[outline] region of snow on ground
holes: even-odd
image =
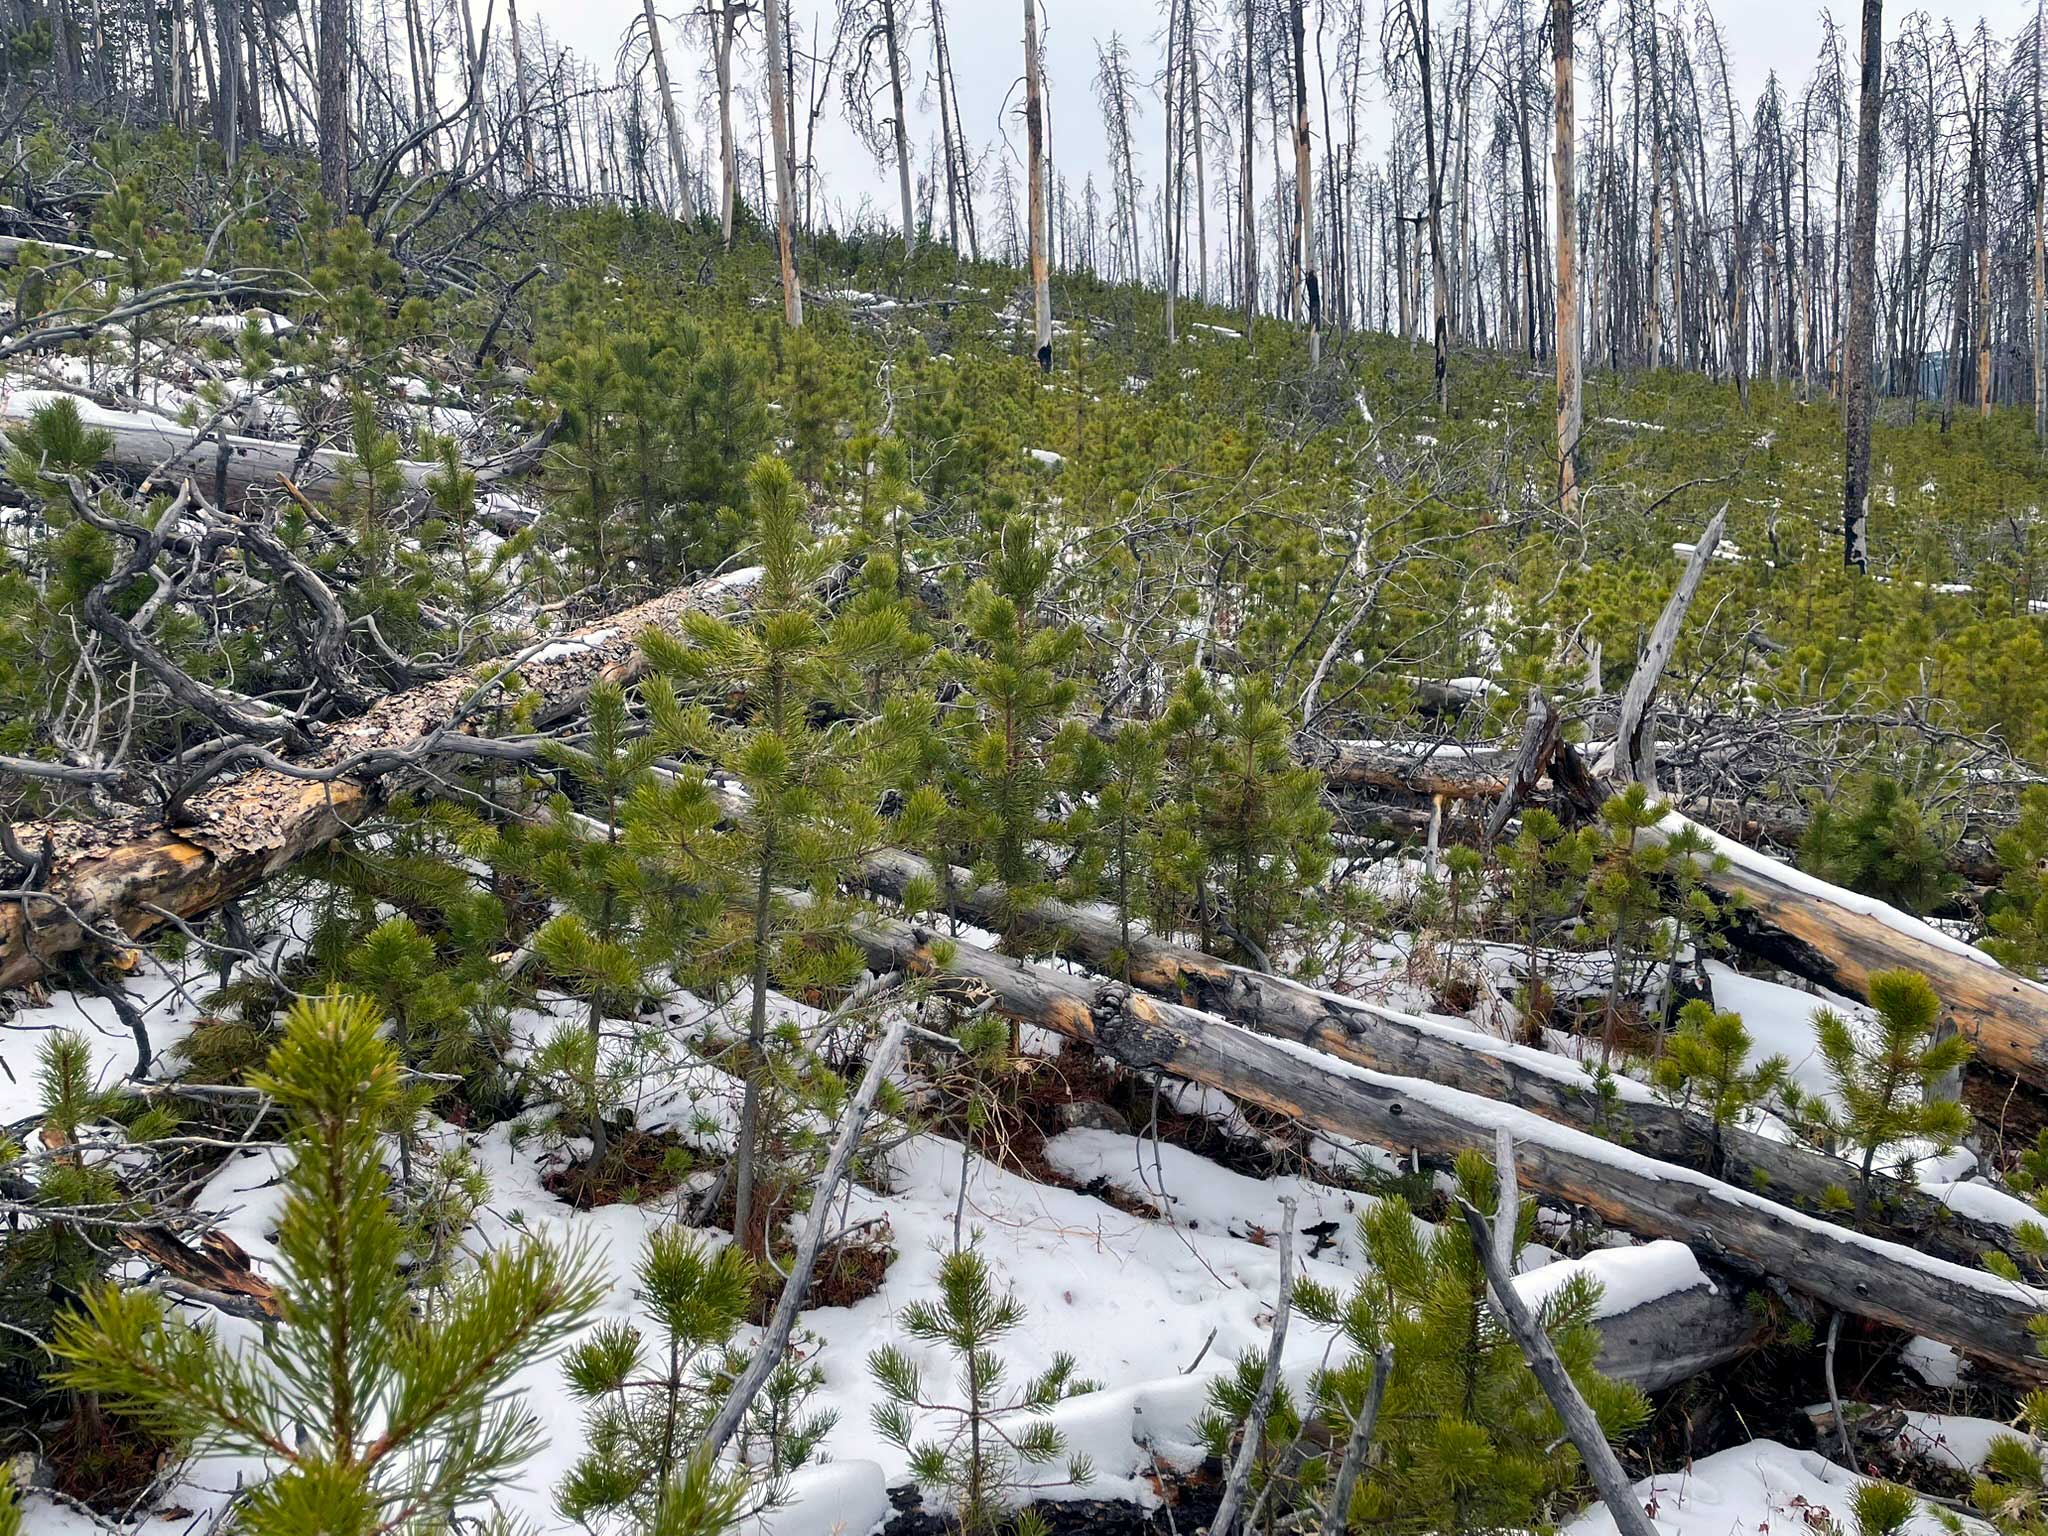
[[[1902,1452],[1950,1471],[1973,1473],[1983,1466],[1993,1441],[2004,1436],[2013,1436],[2017,1433],[2011,1424],[1977,1417],[1910,1411],[1906,1412],[1907,1423],[1898,1443]]]
[[[1266,1345],[1276,1289],[1281,1197],[1297,1200],[1298,1273],[1346,1290],[1361,1271],[1355,1220],[1370,1198],[1303,1177],[1252,1180],[1178,1147],[1102,1130],[1070,1130],[1046,1144],[1051,1164],[1081,1184],[1099,1179],[1168,1208],[1171,1222],[1129,1214],[1081,1191],[1040,1185],[928,1134],[891,1153],[889,1190],[855,1188],[845,1214],[850,1224],[885,1220],[896,1257],[879,1292],[851,1307],[811,1309],[801,1324],[827,1379],[816,1405],[840,1414],[825,1447],[831,1462],[798,1475],[788,1504],[762,1522],[772,1536],[863,1536],[890,1513],[883,1490],[907,1480],[903,1459],[871,1423],[879,1395],[866,1366],[871,1350],[902,1339],[894,1319],[908,1301],[932,1294],[938,1265],[955,1241],[955,1220],[1027,1306],[1026,1321],[1001,1349],[1018,1381],[1069,1351],[1102,1389],[1060,1405],[1053,1418],[1096,1465],[1090,1483],[1050,1494],[1152,1500],[1152,1456],[1186,1468],[1200,1458],[1191,1430],[1212,1376]],[[590,1247],[612,1279],[599,1317],[649,1323],[631,1277],[648,1235],[673,1217],[680,1196],[580,1212],[560,1203],[543,1186],[539,1141],[506,1124],[476,1136],[442,1125],[432,1138],[443,1150],[466,1144],[490,1178],[493,1194],[470,1243],[492,1249],[527,1233]],[[680,1044],[705,1021],[704,1005],[682,997],[646,1023],[667,1041],[667,1062],[635,1098],[637,1121],[717,1143],[728,1128],[733,1082]],[[572,1530],[553,1510],[553,1494],[581,1447],[581,1409],[564,1390],[559,1359],[531,1363],[511,1386],[541,1419],[541,1448],[504,1503],[544,1533]],[[228,1158],[196,1200],[263,1268],[275,1262],[274,1233],[283,1205],[280,1150],[254,1149]],[[1607,1313],[1704,1281],[1683,1246],[1665,1242],[1540,1269],[1522,1281],[1535,1299],[1578,1267],[1608,1285]],[[236,1482],[261,1470],[246,1458],[210,1457],[197,1464],[178,1502],[203,1512],[221,1507]],[[1300,1325],[1290,1332],[1286,1372],[1298,1389],[1331,1348],[1328,1334]],[[554,999],[514,1020],[518,1032],[535,1038],[576,1012],[570,999]],[[258,1337],[252,1325],[195,1309],[189,1315],[244,1349]],[[951,1381],[952,1362],[939,1353],[910,1345],[935,1384]],[[785,1003],[798,1027],[815,1026],[817,1013]],[[38,1532],[71,1529],[37,1512]],[[1541,1265],[1548,1252],[1532,1247],[1523,1262]]]
[[[38,1058],[42,1044],[56,1031],[73,1030],[83,1034],[91,1046],[94,1085],[111,1088],[133,1073],[138,1061],[135,1038],[109,1001],[68,990],[55,994],[48,1003],[22,1009],[0,1022],[0,1128],[40,1113]],[[208,967],[199,960],[163,967],[153,961],[124,987],[128,997],[141,1011],[158,1064],[151,1077],[164,1076],[163,1056],[186,1037],[202,1012],[197,1001],[216,985]]]
[[[1802,1092],[1820,1095],[1839,1110],[1832,1083],[1820,1054],[1812,1016],[1817,1009],[1828,1006],[1858,1024],[1869,1018],[1868,1009],[1839,996],[1802,989],[1737,972],[1722,962],[1709,960],[1704,964],[1716,1009],[1738,1012],[1754,1043],[1750,1057],[1751,1064],[1775,1054],[1785,1057],[1792,1080]]]
[[[1771,1531],[1822,1530],[1833,1524],[1853,1530],[1850,1499],[1865,1479],[1831,1463],[1815,1452],[1794,1450],[1771,1440],[1758,1440],[1694,1461],[1687,1467],[1640,1481],[1634,1487],[1657,1528],[1668,1536],[1767,1536]],[[1604,1506],[1596,1505],[1563,1528],[1563,1536],[1615,1536],[1616,1522]],[[1906,1528],[1907,1536],[1939,1536],[1947,1528],[1925,1505]],[[1989,1530],[1979,1522],[1963,1521],[1972,1530]]]
[[[802,1320],[827,1379],[816,1405],[841,1415],[825,1446],[831,1463],[798,1475],[789,1504],[764,1521],[775,1536],[862,1536],[890,1513],[882,1490],[907,1480],[903,1457],[876,1432],[870,1414],[880,1397],[866,1366],[871,1350],[902,1339],[894,1319],[908,1301],[933,1294],[938,1263],[953,1248],[955,1220],[1027,1306],[1026,1322],[1001,1348],[1016,1381],[1044,1369],[1058,1352],[1071,1352],[1104,1389],[1060,1406],[1054,1417],[1096,1464],[1091,1483],[1050,1495],[1150,1499],[1151,1445],[1162,1460],[1189,1467],[1200,1457],[1190,1429],[1212,1376],[1266,1343],[1277,1286],[1277,1249],[1255,1229],[1278,1230],[1278,1195],[1296,1193],[1304,1226],[1328,1218],[1338,1231],[1321,1257],[1297,1244],[1300,1272],[1342,1289],[1355,1277],[1355,1195],[1300,1179],[1264,1183],[1233,1174],[1178,1148],[1161,1148],[1158,1166],[1139,1138],[1082,1130],[1055,1138],[1056,1160],[1083,1177],[1110,1168],[1137,1183],[1140,1150],[1148,1167],[1163,1167],[1177,1206],[1174,1224],[1124,1213],[1085,1193],[1033,1183],[933,1135],[916,1138],[892,1152],[890,1190],[854,1189],[846,1213],[849,1222],[886,1221],[896,1256],[880,1292],[850,1308],[813,1308]],[[680,1197],[576,1212],[543,1188],[540,1142],[505,1123],[477,1136],[443,1125],[434,1135],[443,1150],[466,1144],[490,1178],[493,1193],[470,1242],[483,1250],[529,1233],[591,1247],[612,1281],[599,1316],[649,1323],[631,1278],[648,1235],[673,1217]],[[511,1385],[541,1419],[541,1450],[503,1502],[544,1533],[575,1530],[553,1511],[553,1493],[579,1453],[582,1411],[564,1389],[560,1359],[531,1363]],[[669,1063],[636,1098],[640,1125],[672,1125],[696,1139],[721,1140],[734,1083],[674,1043],[702,1022],[702,1004],[674,1001],[652,1027],[669,1026]],[[275,1260],[274,1232],[283,1204],[278,1149],[256,1149],[228,1158],[196,1200],[264,1268]],[[213,1456],[198,1463],[177,1501],[202,1513],[222,1507],[237,1478],[260,1472],[249,1459]],[[1328,1336],[1303,1325],[1290,1332],[1287,1373],[1298,1388],[1326,1355]],[[244,1349],[258,1336],[251,1325],[192,1308],[189,1315]],[[566,999],[516,1020],[521,1032],[537,1036],[573,1010]],[[952,1361],[913,1345],[934,1384],[951,1383]],[[35,1531],[68,1532],[57,1512],[36,1511]],[[818,1015],[788,1004],[801,1026]]]

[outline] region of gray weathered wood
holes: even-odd
[[[1221,1015],[1241,1025],[1376,1070],[1437,1083],[1528,1109],[1549,1119],[1613,1139],[1654,1158],[1710,1173],[1740,1186],[1765,1188],[1777,1200],[1820,1212],[1831,1187],[1852,1188],[1857,1171],[1846,1161],[1730,1125],[1716,1134],[1709,1118],[1657,1097],[1641,1085],[1621,1079],[1612,1097],[1600,1095],[1590,1075],[1559,1056],[1358,999],[1320,990],[1139,933],[1126,949],[1118,923],[1105,911],[1048,899],[1018,907],[1000,886],[974,883],[962,870],[953,872],[950,905],[966,921],[1014,932],[1020,945],[1072,959],[1161,996]],[[2007,1226],[1958,1213],[1927,1191],[1893,1180],[1868,1229],[1941,1257],[1972,1266],[1990,1249],[2030,1263]],[[942,886],[937,868],[912,854],[886,849],[863,862],[860,880],[869,893],[899,901],[914,882]]]
[[[1530,1190],[1582,1207],[1623,1231],[1678,1239],[1727,1269],[1776,1277],[1790,1287],[1855,1315],[1940,1340],[2025,1379],[2048,1379],[2048,1364],[2034,1350],[2030,1322],[2048,1307],[2048,1294],[1790,1209],[1709,1176],[1666,1164],[1518,1108],[1423,1081],[1368,1070],[1245,1031],[1211,1014],[1138,994],[1128,987],[1016,961],[900,923],[870,918],[855,927],[872,967],[930,975],[940,989],[1102,1050],[1125,1065],[1212,1087],[1251,1105],[1346,1137],[1442,1159],[1491,1141],[1497,1127],[1508,1124],[1518,1140],[1520,1173]]]
[[[1709,521],[1690,555],[1685,569],[1653,629],[1623,698],[1618,719],[1614,756],[1614,775],[1656,788],[1654,754],[1646,728],[1651,701],[1673,650],[1707,565],[1719,543],[1725,523],[1727,508],[1725,502]]]
[[[1460,1201],[1461,1210],[1488,1277],[1490,1306],[1521,1349],[1535,1377],[1556,1410],[1622,1536],[1658,1536],[1596,1418],[1559,1359],[1549,1337],[1518,1294],[1494,1247],[1484,1216],[1468,1202]],[[1498,1209],[1495,1220],[1511,1227],[1515,1221],[1513,1164],[1511,1157],[1502,1167],[1503,1197],[1510,1202]]]

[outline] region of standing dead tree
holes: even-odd
[[[909,5],[893,0],[847,0],[839,25],[853,38],[854,50],[844,77],[844,99],[851,126],[879,163],[893,158],[900,201],[903,245],[906,261],[915,253],[916,230],[913,200],[903,61],[903,34],[910,21]],[[886,89],[888,104],[886,115],[876,113],[876,97]],[[885,80],[878,86],[874,79],[878,56]],[[957,193],[949,167],[949,192]]]

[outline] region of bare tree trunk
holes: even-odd
[[[1862,47],[1855,198],[1851,236],[1850,295],[1844,364],[1845,428],[1845,474],[1843,518],[1845,564],[1867,572],[1869,560],[1867,525],[1874,379],[1872,354],[1874,335],[1875,257],[1882,85],[1881,39],[1884,0],[1862,0]]]
[[[1194,30],[1194,0],[1187,0],[1184,23],[1185,44],[1183,48],[1187,78],[1183,90],[1189,112],[1195,172],[1195,201],[1198,263],[1197,298],[1206,304],[1209,300],[1206,218],[1206,190],[1200,54]]]
[[[1291,13],[1295,107],[1295,145],[1297,210],[1297,268],[1306,309],[1311,367],[1319,366],[1321,358],[1321,301],[1320,280],[1315,265],[1315,230],[1310,147],[1310,125],[1306,76],[1306,42],[1303,0],[1292,0]]]
[[[1651,130],[1649,235],[1644,314],[1644,363],[1649,369],[1659,366],[1662,317],[1660,286],[1661,259],[1663,254],[1664,109],[1658,20],[1652,5],[1648,22],[1651,71]]]
[[[1182,226],[1177,199],[1181,197],[1181,116],[1185,108],[1176,71],[1178,61],[1176,46],[1191,47],[1191,39],[1183,40],[1180,30],[1181,0],[1169,0],[1162,86],[1165,142],[1164,153],[1164,186],[1162,196],[1165,229],[1164,316],[1167,343],[1171,345],[1177,341],[1176,302],[1180,271]]]
[[[227,165],[232,169],[238,161],[241,141],[241,103],[240,0],[215,0],[215,19],[218,36],[218,84],[215,103],[215,131]],[[59,31],[67,49],[75,49],[76,39],[66,5],[62,8],[66,19]],[[67,68],[75,76],[75,53],[67,52],[66,58],[74,60]],[[323,75],[329,70],[323,60]]]
[[[2035,180],[2035,219],[2033,265],[2033,365],[2036,446],[2048,450],[2048,152],[2044,152],[2043,106],[2044,102],[2043,77],[2048,68],[2042,49],[2048,38],[2048,0],[2039,0],[2035,22],[2033,148]]]
[[[515,0],[507,0],[509,26],[514,64],[516,98],[520,121],[524,185],[531,187],[535,179],[536,165],[532,127],[532,106],[523,44],[521,38]]]
[[[894,115],[894,135],[902,212],[904,251],[906,262],[915,254],[915,228],[906,118],[896,14],[893,0],[883,0],[883,20]]]
[[[959,204],[960,187],[953,129],[949,74],[945,66],[943,9],[938,0],[933,0],[931,11],[934,59],[933,70],[937,85],[942,153],[944,160],[948,218],[948,238],[956,257],[962,249]]]
[[[794,329],[801,326],[803,318],[801,289],[795,262],[790,140],[782,31],[784,0],[763,0],[764,37],[772,152],[775,160],[775,188],[779,259],[784,298],[785,322]]]
[[[719,98],[721,173],[721,224],[723,247],[729,251],[732,246],[737,175],[736,143],[732,114],[732,57],[738,20],[734,0],[724,0],[713,22],[717,29],[714,47],[714,62]]]
[[[349,200],[350,123],[349,118],[349,0],[320,0],[318,12],[319,46],[317,106],[321,193],[339,216],[348,212]],[[222,0],[222,10],[231,8],[232,0]]]
[[[663,112],[665,130],[671,159],[678,184],[681,211],[684,218],[693,220],[697,211],[691,185],[690,168],[679,115],[673,94],[665,49],[660,33],[654,0],[643,0],[643,14]]]
[[[1413,0],[1403,5],[1417,61],[1422,93],[1426,188],[1426,206],[1431,264],[1434,373],[1435,391],[1439,412],[1448,415],[1448,276],[1441,215],[1441,177],[1432,68],[1432,44],[1428,0]]]
[[[1978,410],[1981,419],[1990,417],[1993,387],[1991,337],[1991,234],[1988,201],[1987,147],[1990,80],[1987,56],[1980,76],[1974,175],[1977,229],[1977,289],[1976,342],[1978,378]],[[1989,45],[1988,32],[1984,38],[1987,52]]]
[[[1568,516],[1578,507],[1577,459],[1583,426],[1578,278],[1577,200],[1574,157],[1575,129],[1573,81],[1574,17],[1573,0],[1551,0],[1555,94],[1554,151],[1554,186],[1556,241],[1555,295],[1558,488],[1560,510]]]
[[[1245,25],[1242,82],[1240,199],[1242,218],[1240,248],[1243,290],[1242,296],[1247,342],[1252,338],[1257,299],[1257,256],[1254,143],[1255,128],[1254,65],[1255,0],[1242,0]]]
[[[1035,352],[1041,371],[1050,372],[1052,364],[1052,338],[1047,241],[1045,170],[1045,128],[1040,65],[1036,0],[1024,0],[1024,34],[1028,171],[1029,262],[1033,289]]]

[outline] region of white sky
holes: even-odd
[[[1163,35],[1159,0],[1039,0],[1054,115],[1054,158],[1076,194],[1090,169],[1106,193],[1104,134],[1092,90],[1098,41],[1120,32],[1141,81],[1152,82],[1159,68]],[[1712,0],[1729,42],[1733,87],[1746,106],[1753,103],[1771,69],[1794,89],[1808,77],[1819,54],[1825,12],[1831,11],[1849,49],[1848,68],[1853,82],[1860,7],[1852,0]],[[968,136],[985,145],[1005,131],[1021,147],[1022,0],[947,0],[947,25]],[[826,199],[841,227],[863,199],[873,199],[873,211],[891,222],[896,217],[893,168],[881,172],[847,128],[835,92],[834,105],[819,125],[818,157]],[[624,31],[641,10],[638,0],[526,0],[520,11],[525,26],[538,19],[552,36],[608,73]],[[668,42],[676,91],[694,140],[701,134],[697,109],[704,92],[700,25],[678,31],[690,0],[656,0]],[[926,142],[936,133],[936,99],[929,88],[930,38],[917,2],[905,68],[917,98],[911,103],[913,175],[923,166]],[[1930,0],[1924,8],[1963,31],[1985,18],[2000,38],[2010,37],[2032,18],[2035,0]],[[1156,93],[1147,92],[1135,128],[1148,200],[1155,185],[1163,127]],[[800,48],[836,0],[786,0]],[[1362,105],[1360,117],[1375,156],[1384,146],[1377,99]],[[758,26],[745,33],[742,77],[759,76]],[[1893,0],[1885,18],[1888,44],[1913,6]],[[1204,7],[1221,18],[1223,0],[1204,0]],[[1336,25],[1333,17],[1326,44],[1334,50]],[[1309,0],[1311,34],[1318,0]]]

